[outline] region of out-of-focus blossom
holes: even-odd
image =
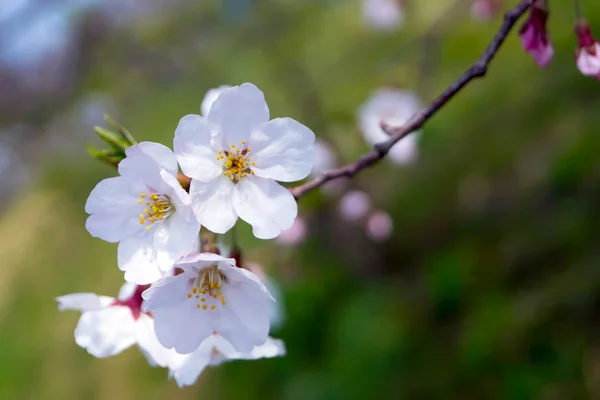
[[[335,153],[332,148],[330,144],[322,140],[318,139],[315,142],[315,161],[310,175],[315,177],[323,173],[336,167],[336,158]]]
[[[393,230],[393,222],[390,216],[386,211],[378,210],[370,215],[367,219],[365,228],[367,233],[370,238],[376,241],[383,241],[388,239],[391,237]]]
[[[503,4],[503,0],[475,0],[471,7],[471,15],[473,19],[480,21],[488,21],[491,19],[501,11]]]
[[[243,352],[237,351],[233,345],[224,338],[215,332],[203,341],[198,349],[192,353],[187,355],[175,354],[170,362],[169,369],[169,375],[175,379],[179,387],[187,386],[194,384],[206,366],[215,366],[231,360],[253,360],[263,358],[271,358],[285,355],[285,346],[282,340],[272,338],[268,337],[265,343],[259,346],[255,346],[250,352]]]
[[[579,46],[575,54],[577,65],[582,74],[588,76],[600,77],[600,45],[592,36],[589,25],[586,20],[580,19],[577,23],[575,29],[578,39]]]
[[[222,92],[226,89],[232,87],[228,85],[221,85],[221,86],[214,88],[209,89],[206,93],[201,103],[201,116],[207,117],[212,106]]]
[[[59,310],[74,310],[83,311],[75,330],[75,339],[77,344],[85,349],[93,356],[101,358],[118,354],[136,343],[151,365],[167,366],[170,360],[171,352],[163,347],[158,341],[154,332],[154,323],[152,317],[141,311],[142,298],[140,293],[147,288],[126,282],[121,289],[117,299],[105,296],[101,296],[91,293],[78,293],[58,297]]]
[[[86,222],[86,229],[94,236],[109,242],[119,242],[118,253],[118,267],[125,272],[125,280],[139,284],[149,284],[161,278],[167,272],[171,270],[175,261],[189,253],[200,229],[200,225],[192,210],[190,197],[177,180],[177,162],[172,151],[161,144],[149,142],[143,142],[127,148],[125,159],[120,162],[118,168],[120,176],[103,180],[93,189],[86,203],[85,210],[90,215]]]
[[[277,182],[292,182],[303,179],[311,172],[314,161],[314,133],[307,127],[290,118],[277,118],[269,121],[269,109],[262,92],[252,84],[246,83],[240,86],[224,89],[212,105],[206,118],[199,115],[188,115],[182,118],[175,132],[174,149],[182,171],[191,178],[190,194],[196,215],[203,226],[216,233],[223,234],[233,226],[239,217],[252,225],[254,236],[263,239],[272,239],[291,226],[297,214],[297,203],[289,191]]]
[[[274,300],[268,290],[258,277],[249,271],[235,266],[235,260],[211,253],[200,253],[186,256],[175,265],[184,272],[178,275],[164,278],[154,284],[142,294],[144,299],[143,310],[154,315],[156,336],[162,345],[181,354],[188,354],[197,350],[202,342],[216,331],[234,346],[240,352],[250,352],[256,346],[264,344],[268,336],[270,304]]]
[[[385,141],[390,138],[381,127],[381,122],[392,127],[398,127],[403,125],[422,107],[418,97],[413,93],[408,91],[389,88],[381,88],[372,93],[368,100],[358,109],[358,119],[361,130],[367,142],[373,145]],[[405,164],[411,162],[417,156],[417,144],[418,132],[415,132],[396,143],[390,150],[388,157],[393,162],[397,164]]]
[[[372,205],[371,200],[368,194],[362,191],[356,190],[347,193],[339,200],[339,211],[342,219],[348,222],[354,222],[364,218],[371,209]]]
[[[404,8],[402,0],[363,0],[363,18],[366,24],[375,29],[388,30],[395,29],[401,26],[404,20]]]
[[[276,239],[277,243],[281,245],[288,246],[295,246],[300,244],[305,239],[308,230],[306,222],[301,216],[297,216],[294,222],[290,228],[283,231]]]
[[[549,14],[545,0],[539,0],[534,3],[530,10],[529,18],[524,23],[521,27],[519,33],[522,44],[524,48],[533,58],[540,67],[546,67],[552,59],[554,53],[553,48],[548,38],[547,28],[546,30],[548,16]]]

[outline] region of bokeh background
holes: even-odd
[[[407,0],[403,26],[393,30],[378,30],[364,23],[360,0],[96,0],[0,0],[0,399],[600,399],[600,82],[581,76],[575,65],[572,2],[551,0],[550,30],[556,59],[543,71],[523,51],[514,32],[490,68],[488,76],[470,86],[429,122],[419,138],[419,155],[413,163],[400,167],[385,161],[354,178],[345,188],[368,191],[377,207],[391,213],[395,232],[387,241],[373,242],[360,224],[344,222],[338,214],[338,196],[317,191],[301,199],[300,207],[310,232],[296,248],[254,239],[245,225],[238,232],[247,260],[260,263],[281,287],[286,323],[272,335],[286,340],[288,357],[248,362],[238,361],[205,371],[195,386],[179,390],[164,369],[150,367],[135,347],[109,359],[96,360],[73,342],[78,312],[58,312],[54,296],[83,291],[115,296],[123,278],[116,266],[116,246],[94,239],[85,230],[84,200],[97,182],[116,172],[85,153],[88,142],[102,148],[92,129],[107,111],[141,140],[154,140],[171,146],[175,127],[183,114],[196,113],[206,90],[223,84],[256,83],[265,93],[273,116],[290,116],[306,124],[334,147],[339,163],[350,162],[369,149],[356,126],[356,110],[377,87],[394,86],[414,91],[427,103],[476,59],[501,22],[501,14],[485,22],[470,17],[471,0]],[[600,35],[600,2],[581,0],[593,31]]]

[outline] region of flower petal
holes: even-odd
[[[156,259],[155,251],[152,245],[152,240],[153,236],[146,234],[139,236],[132,236],[125,239],[120,242],[118,248],[118,265],[121,270],[125,272],[125,280],[140,285],[149,284],[156,281],[163,276]]]
[[[91,214],[99,213],[110,214],[110,213],[121,214],[126,213],[129,209],[135,213],[138,207],[138,200],[140,191],[144,187],[140,185],[136,185],[134,180],[122,177],[106,178],[97,184],[90,194],[86,202],[85,209],[86,213]]]
[[[253,232],[256,237],[262,239],[271,239],[279,235],[282,231],[291,227],[297,214],[297,205],[295,200],[288,190],[271,179],[267,179],[254,176],[250,176],[245,178],[236,185],[233,198],[233,203],[235,211],[238,216],[253,226]]]
[[[217,151],[211,147],[211,129],[207,123],[206,119],[198,115],[186,115],[181,119],[175,132],[174,147],[175,154],[184,174],[195,179],[202,181],[210,181],[221,173],[222,169],[222,162],[216,161]]]
[[[177,353],[182,354],[186,354],[191,353],[198,349],[203,340],[212,334],[214,323],[208,318],[201,318],[199,313],[202,312],[196,308],[196,303],[192,301],[184,301],[176,306],[159,308],[153,311],[155,322],[155,331],[158,339],[163,346],[167,348],[174,348]]]
[[[242,359],[246,360],[266,358],[271,358],[286,355],[286,350],[285,345],[283,341],[279,339],[275,339],[271,337],[268,337],[265,343],[259,346],[255,346],[251,352],[247,353],[235,352],[237,353],[230,354],[228,358],[233,359]]]
[[[142,230],[139,220],[135,216],[135,210],[134,213],[124,214],[106,214],[102,213],[90,215],[87,219],[85,225],[88,232],[93,236],[109,242],[114,243],[136,234]]]
[[[143,142],[130,147],[126,151],[127,157],[119,163],[119,173],[126,178],[142,183],[145,187],[153,192],[164,193],[169,191],[169,187],[164,182],[160,175],[160,171],[164,170],[173,175],[177,175],[177,161],[172,151],[165,146],[157,143],[149,142]]]
[[[248,352],[252,350],[255,345],[262,345],[268,336],[270,325],[269,317],[270,307],[268,303],[268,298],[263,295],[255,285],[249,283],[232,288],[227,287],[227,290],[223,290],[227,303],[226,308],[234,315],[236,320],[242,328],[233,332],[227,332],[222,329],[217,331],[233,344],[240,352]],[[244,336],[243,340],[238,335]]]
[[[212,358],[213,346],[213,337],[216,335],[212,335],[203,341],[198,349],[183,359],[180,365],[175,368],[172,374],[179,387],[193,385],[203,371],[209,364]]]
[[[263,94],[256,86],[250,83],[245,83],[240,86],[237,86],[224,90],[213,104],[208,115],[208,123],[218,129],[216,137],[219,139],[219,143],[222,148],[228,148],[232,145],[241,146],[241,141],[248,141],[252,131],[269,121],[269,110]]]
[[[174,352],[162,346],[158,340],[154,331],[154,322],[152,318],[145,314],[141,314],[135,325],[136,340],[140,349],[152,366],[157,366],[166,367],[170,361]]]
[[[229,85],[222,85],[216,88],[212,88],[207,91],[201,103],[201,112],[202,116],[207,117],[212,106],[222,92],[227,89],[232,87]]]
[[[60,311],[67,310],[90,311],[97,311],[108,307],[114,300],[114,298],[106,296],[100,296],[93,293],[78,293],[61,296],[56,298],[59,304],[58,308]]]
[[[290,118],[277,118],[267,123],[253,132],[249,142],[252,160],[257,164],[253,169],[256,175],[265,178],[269,178],[285,182],[291,182],[303,179],[310,173],[313,167],[315,158],[315,135],[309,128]]]
[[[160,308],[176,306],[186,300],[190,284],[190,280],[194,278],[194,275],[184,273],[174,276],[170,276],[163,278],[156,282],[149,288],[142,293],[142,297],[145,301],[143,302],[142,309],[145,312],[153,311]]]
[[[154,228],[154,246],[156,250],[156,259],[162,271],[168,271],[173,268],[174,263],[179,259],[192,251],[192,247],[200,231],[200,224],[195,217],[189,221],[185,220],[178,211]]]
[[[193,179],[190,186],[190,193],[192,200],[192,207],[199,222],[206,228],[215,233],[222,234],[228,231],[236,222],[237,216],[232,203],[234,195],[235,184],[224,177],[220,177],[209,182],[204,183]]]
[[[100,358],[116,355],[136,342],[133,316],[128,307],[123,307],[115,306],[99,311],[94,311],[84,312],[81,317],[75,330],[75,339],[77,344],[86,349],[91,355]]]

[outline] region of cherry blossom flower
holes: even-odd
[[[211,107],[206,118],[198,115],[188,115],[182,118],[175,132],[174,150],[183,172],[192,179],[190,187],[193,208],[200,222],[208,229],[221,235],[233,227],[239,217],[252,225],[254,236],[263,239],[272,239],[291,226],[297,214],[297,204],[290,192],[275,181],[291,182],[303,179],[310,173],[314,162],[314,132],[291,118],[278,118],[269,121],[269,110],[262,92],[254,85],[246,83],[242,85],[223,90]]]
[[[472,5],[471,10],[471,16],[475,19],[481,21],[488,21],[501,11],[503,4],[503,0],[475,0]]]
[[[117,299],[105,296],[101,296],[91,293],[78,293],[58,297],[59,310],[74,310],[83,311],[75,330],[75,339],[77,344],[88,351],[92,355],[99,358],[109,357],[118,354],[136,343],[151,365],[167,366],[171,358],[170,352],[159,343],[154,332],[154,322],[152,318],[141,310],[142,299],[141,293],[148,287],[127,283],[122,286]]]
[[[400,27],[404,21],[404,8],[402,0],[363,0],[363,19],[367,25],[375,29],[388,30],[394,29]]]
[[[339,211],[342,219],[348,222],[354,222],[363,219],[371,209],[372,205],[371,200],[368,194],[362,191],[354,190],[345,194],[339,201]]]
[[[375,241],[383,241],[388,239],[391,237],[393,230],[393,223],[391,218],[389,214],[384,211],[379,210],[373,213],[368,217],[365,228],[368,236]]]
[[[521,27],[519,33],[522,44],[525,50],[530,53],[533,58],[540,67],[546,67],[552,59],[554,53],[553,48],[548,38],[548,34],[546,28],[548,16],[548,10],[545,0],[537,0],[530,9],[530,14],[528,18]]]
[[[221,93],[226,89],[232,87],[228,85],[222,85],[216,88],[212,88],[207,91],[204,98],[201,103],[201,116],[207,117],[209,113],[210,109]]]
[[[206,366],[215,366],[231,360],[253,360],[263,358],[271,358],[285,355],[286,351],[283,341],[268,337],[265,343],[259,346],[255,346],[250,352],[238,352],[233,345],[224,338],[215,332],[203,341],[198,349],[190,354],[184,355],[176,354],[172,359],[169,366],[169,375],[175,379],[179,387],[187,386],[194,384]]]
[[[389,88],[383,88],[375,91],[365,103],[358,109],[358,119],[360,128],[367,142],[373,145],[389,139],[389,136],[385,133],[381,127],[382,122],[390,126],[396,127],[401,126],[407,122],[420,108],[420,102],[418,98],[414,93],[402,90]],[[397,164],[405,164],[413,161],[417,154],[417,141],[418,133],[415,132],[396,143],[390,150],[388,156],[391,161]]]
[[[576,52],[576,59],[577,65],[582,74],[588,76],[600,77],[600,44],[592,37],[589,25],[584,19],[581,19],[577,22],[575,30],[578,38],[579,46]]]
[[[175,265],[184,272],[175,276],[163,278],[143,293],[144,302],[143,311],[151,311],[155,319],[155,331],[158,339],[163,346],[182,354],[193,353],[203,341],[216,331],[241,352],[250,352],[255,347],[265,343],[269,330],[269,321],[270,303],[275,301],[265,286],[256,275],[244,269],[235,267],[235,259],[229,259],[213,253],[198,253],[184,257]]]
[[[120,176],[103,180],[93,189],[86,203],[85,210],[90,215],[86,222],[86,229],[94,236],[109,242],[119,242],[118,253],[118,267],[125,272],[125,280],[139,284],[148,284],[160,279],[164,273],[170,270],[176,260],[189,253],[200,229],[200,225],[192,210],[190,197],[176,180],[177,164],[174,154],[166,147],[157,143],[143,142],[126,149],[126,159],[121,161],[118,168]]]

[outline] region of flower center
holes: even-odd
[[[250,148],[246,147],[246,142],[242,141],[241,147],[236,149],[234,144],[231,145],[231,150],[219,150],[217,158],[218,161],[224,160],[223,167],[223,175],[236,184],[248,175],[252,175],[255,173],[252,169],[256,164],[252,162],[249,154],[251,150]]]
[[[145,201],[145,205],[143,211],[139,216],[139,221],[140,225],[145,225],[146,230],[150,230],[152,225],[157,222],[162,221],[170,216],[175,209],[169,197],[165,195],[158,195],[154,193],[149,194],[141,193],[138,202],[141,206]]]
[[[208,310],[215,311],[219,305],[225,306],[226,304],[224,295],[220,292],[221,284],[227,282],[226,276],[219,270],[217,266],[211,266],[200,271],[187,297],[193,301],[196,301],[196,308],[203,310]]]

